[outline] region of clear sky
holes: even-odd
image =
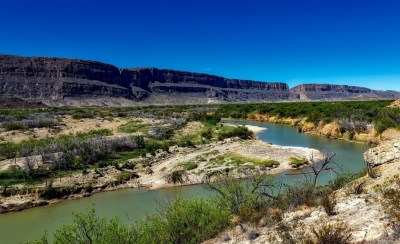
[[[285,81],[291,86],[301,83],[329,83],[357,85],[378,89],[400,90],[400,0],[199,0],[45,0],[3,0],[0,5],[0,53],[33,56],[50,56],[80,58],[100,61],[113,64],[119,67],[151,67],[168,68],[208,73],[227,77],[269,81]]]

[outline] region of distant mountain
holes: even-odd
[[[290,89],[292,93],[298,94],[300,99],[317,100],[324,100],[347,99],[357,99],[386,98],[395,99],[400,97],[400,92],[392,91],[386,91],[374,90],[367,88],[363,87],[342,85],[320,84],[302,84],[297,86]]]
[[[205,74],[153,68],[121,69],[111,65],[93,61],[74,59],[39,57],[25,57],[9,55],[0,55],[0,97],[11,97],[31,103],[42,103],[51,106],[122,106],[138,104],[195,104],[241,102],[259,102],[306,99],[314,100],[325,99],[349,99],[358,98],[362,99],[377,98],[400,98],[400,92],[382,91],[375,91],[367,88],[331,85],[322,85],[312,84],[302,85],[289,89],[288,84],[277,82],[267,82],[233,79],[229,79],[217,76]]]

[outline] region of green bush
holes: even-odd
[[[81,110],[77,110],[72,114],[72,118],[74,119],[78,119],[77,120],[79,119],[88,118],[94,118],[95,116],[94,112],[90,110],[86,110],[80,109]]]
[[[218,140],[220,141],[225,139],[228,138],[238,137],[242,139],[249,139],[253,137],[255,135],[251,131],[246,128],[248,127],[242,126],[223,126],[219,129],[218,134]]]
[[[120,132],[127,133],[135,133],[139,132],[146,133],[148,132],[149,126],[148,124],[144,124],[136,121],[130,121],[118,127],[118,129]]]
[[[173,203],[168,205],[156,213],[141,221],[136,222],[132,227],[123,225],[118,219],[114,219],[110,220],[97,216],[93,208],[89,210],[86,214],[82,213],[74,214],[73,223],[59,228],[53,235],[54,243],[98,243],[102,244],[115,243],[122,243],[126,244],[135,243],[141,244],[154,243],[199,243],[208,239],[212,238],[222,231],[229,227],[229,222],[230,218],[229,213],[221,209],[212,202],[208,200],[197,199],[185,200],[177,199]],[[46,233],[39,239],[30,243],[42,244],[49,243]]]
[[[387,118],[382,118],[381,120],[377,121],[375,125],[375,129],[378,133],[382,133],[384,131],[389,128],[396,128],[397,124],[396,123],[393,119],[389,118],[385,117]]]
[[[87,138],[99,136],[109,136],[113,135],[113,132],[111,130],[107,129],[99,129],[95,130],[90,130],[87,132],[77,132],[76,135],[77,137],[82,138]]]
[[[363,125],[374,122],[376,130],[380,133],[387,128],[392,127],[398,128],[400,125],[400,109],[386,108],[394,100],[384,100],[382,101],[344,101],[322,102],[306,102],[284,103],[272,103],[250,104],[226,104],[218,106],[216,113],[219,117],[226,118],[233,118],[246,119],[255,114],[259,114],[279,117],[284,118],[307,118],[307,121],[315,123],[324,122],[331,122],[335,120],[340,121],[350,121]]]
[[[189,171],[190,170],[196,169],[198,166],[198,164],[194,162],[188,162],[182,165],[184,169]]]
[[[130,180],[134,175],[133,173],[128,171],[126,171],[119,173],[116,177],[116,178],[119,182],[123,182],[122,183]]]
[[[185,200],[177,199],[170,205],[153,215],[144,220],[137,223],[134,228],[134,243],[200,243],[215,236],[225,229],[229,227],[229,221],[230,217],[229,213],[225,211],[209,200],[197,199]]]
[[[209,128],[206,129],[201,132],[201,136],[206,139],[210,140],[212,137],[212,130]]]
[[[212,114],[200,113],[202,114],[195,114],[193,120],[202,122],[203,124],[215,126],[216,125],[221,121],[221,119],[218,115]]]
[[[117,219],[107,220],[109,219],[102,218],[96,215],[94,208],[92,208],[86,213],[78,213],[74,215],[72,224],[65,225],[58,229],[54,234],[53,242],[62,244],[77,243],[98,243],[102,244],[111,243],[135,243],[133,240],[134,236],[131,234],[133,233],[128,227],[124,225]],[[47,233],[39,239],[30,243],[43,244],[49,243],[47,236]]]
[[[177,170],[172,172],[169,178],[171,179],[169,180],[175,184],[179,182],[181,185],[183,182],[183,173],[185,173],[181,170]]]

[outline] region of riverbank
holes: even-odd
[[[168,152],[160,152],[154,155],[148,155],[144,158],[135,158],[130,160],[122,166],[110,166],[98,169],[89,169],[83,173],[75,173],[55,179],[51,182],[42,183],[25,190],[26,194],[16,194],[0,198],[0,213],[23,210],[29,208],[53,204],[63,200],[76,199],[89,196],[96,193],[121,189],[145,187],[151,189],[156,189],[204,183],[209,176],[223,172],[229,172],[236,177],[248,177],[257,173],[277,174],[293,168],[290,160],[294,158],[299,159],[305,159],[306,162],[310,163],[323,159],[323,154],[317,150],[299,147],[287,147],[269,144],[256,139],[250,140],[241,140],[237,138],[230,138],[222,141],[191,147],[171,147]],[[265,132],[265,128],[251,125],[248,128],[255,133]],[[173,175],[178,175],[178,179],[173,179]],[[40,192],[37,188],[41,188]]]
[[[317,206],[311,207],[303,206],[281,214],[282,215],[281,224],[288,226],[294,231],[299,231],[301,237],[305,237],[312,234],[312,229],[321,227],[323,223],[333,226],[340,225],[349,227],[349,243],[399,243],[391,236],[395,233],[391,227],[391,221],[393,217],[384,209],[382,204],[385,200],[382,192],[393,187],[393,182],[400,174],[400,130],[389,129],[382,133],[379,145],[366,151],[364,155],[365,160],[374,167],[373,172],[377,175],[373,178],[367,175],[353,181],[341,188],[335,191],[330,195],[334,204],[333,210],[334,214],[328,215],[322,206]],[[269,223],[262,219],[259,223],[237,225],[222,233],[215,238],[204,242],[204,244],[229,243],[276,243],[281,240],[280,232],[282,231],[278,225]]]
[[[299,132],[304,133],[313,134],[321,136],[332,139],[344,140],[353,142],[377,145],[380,139],[380,135],[374,128],[374,124],[352,125],[348,125],[353,129],[350,131],[342,126],[342,125],[335,121],[331,122],[319,122],[318,124],[308,121],[307,118],[288,118],[276,116],[263,115],[255,113],[248,117],[247,121],[261,122],[265,122],[275,124],[285,124],[297,128]],[[359,126],[361,128],[353,128]]]

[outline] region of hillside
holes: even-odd
[[[0,55],[0,97],[12,97],[30,102],[42,102],[49,106],[125,106],[139,104],[193,104],[247,102],[259,102],[306,99],[313,100],[389,98],[391,99],[400,97],[400,93],[391,91],[377,91],[366,88],[329,85],[303,85],[290,89],[287,84],[279,82],[267,82],[224,78],[213,75],[164,69],[148,68],[126,69],[99,62],[75,59],[40,57],[26,57],[7,55]]]

